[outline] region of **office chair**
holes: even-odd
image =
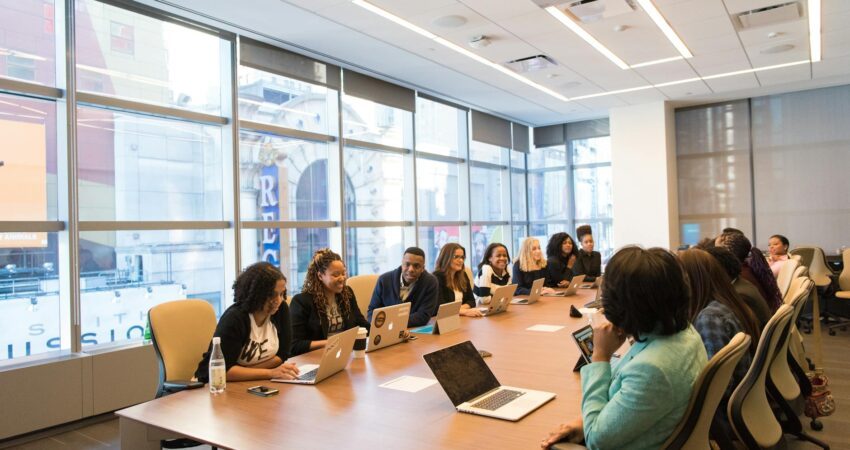
[[[801,263],[795,259],[788,259],[782,266],[777,277],[777,284],[781,294],[784,299],[790,287],[794,273]]]
[[[802,264],[808,267],[809,277],[814,281],[816,286],[821,287],[825,287],[831,285],[831,278],[834,274],[827,264],[824,252],[820,247],[798,247],[791,251],[791,254],[800,255]]]
[[[839,289],[835,294],[836,301],[846,304],[850,304],[850,248],[844,250],[842,254],[843,268],[838,278]],[[840,328],[844,329],[847,325],[847,321],[840,321],[839,323],[828,325],[827,330],[832,337],[836,334],[834,328]]]
[[[213,308],[207,301],[190,299],[167,302],[151,308],[148,313],[152,341],[159,367],[159,380],[156,398],[179,391],[203,387],[203,383],[191,382],[200,361],[209,347],[216,325],[216,316]],[[190,439],[179,438],[160,442],[163,448],[183,448],[201,445],[201,443]]]
[[[368,274],[350,277],[346,280],[346,284],[351,288],[354,293],[359,308],[364,317],[367,315],[369,303],[370,303],[373,292],[378,280],[379,275],[375,274]]]
[[[743,333],[737,333],[726,346],[716,353],[704,368],[695,382],[686,412],[671,436],[661,447],[667,450],[707,450],[711,448],[710,441],[710,428],[718,406],[725,392],[737,364],[749,348],[751,340],[750,336]]]
[[[788,305],[781,305],[763,329],[752,364],[744,378],[731,395],[727,411],[730,423],[738,439],[749,449],[769,448],[779,443],[783,436],[783,431],[771,409],[766,390],[767,373],[776,354],[776,348],[782,334],[786,332],[794,309]]]

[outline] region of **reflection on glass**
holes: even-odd
[[[404,220],[402,199],[404,199],[404,168],[403,155],[346,147],[344,153],[344,163],[346,178],[344,182],[345,196],[345,212],[347,220],[372,221],[377,220],[390,221]]]
[[[558,146],[533,148],[528,156],[528,161],[529,169],[554,168],[566,168],[566,164],[567,160],[566,155],[566,148],[563,144]]]
[[[579,168],[574,170],[575,200],[575,214],[576,220],[591,218],[609,218],[613,215],[612,170],[610,165],[592,168]]]
[[[52,102],[0,94],[0,159],[3,163],[0,167],[0,221],[23,221],[56,220],[57,214],[57,175],[56,104]]]
[[[501,165],[509,165],[509,149],[472,140],[470,146],[470,160],[484,162]]]
[[[240,150],[241,216],[243,220],[263,220],[272,221],[285,220],[314,221],[331,219],[330,193],[332,189],[339,189],[335,183],[329,183],[328,143],[308,141],[265,133],[242,130],[240,134]]]
[[[36,233],[22,230],[18,232],[0,233],[0,361],[10,359],[39,354],[60,349],[60,302],[67,302],[66,298],[59,297],[58,233]]]
[[[413,244],[413,229],[401,227],[384,227],[380,228],[350,228],[346,230],[346,244],[348,248],[347,263],[347,268],[350,276],[366,274],[379,274],[395,269],[400,265],[404,249]]]
[[[541,247],[544,251],[550,237],[554,234],[560,232],[566,232],[575,238],[574,232],[568,229],[568,225],[565,223],[532,223],[530,226],[529,236],[536,238],[540,241]]]
[[[245,267],[255,262],[262,261],[270,262],[279,268],[287,278],[287,291],[290,296],[294,295],[301,291],[309,262],[311,261],[315,251],[322,248],[330,248],[336,252],[341,254],[341,242],[339,228],[311,228],[283,229],[272,228],[268,229],[242,229],[242,262]]]
[[[417,97],[416,104],[416,151],[455,157],[465,157],[467,137],[466,112],[441,103]]]
[[[337,117],[337,92],[320,85],[316,85],[240,65],[238,77],[239,101],[239,119],[267,123],[284,127],[330,135],[338,134]]]
[[[589,221],[577,222],[577,226],[585,225],[586,224],[591,226],[594,240],[594,251],[600,252],[603,264],[603,266],[614,253],[613,234],[613,230],[612,221],[610,220],[594,221]],[[568,231],[567,232],[575,237],[576,236]]]
[[[343,126],[345,138],[402,148],[410,148],[412,141],[412,113],[404,110],[387,106],[370,101],[350,96],[343,95]]]
[[[220,57],[224,41],[212,35],[146,16],[93,0],[76,1],[76,30],[77,86],[79,90],[114,97],[220,115],[221,109],[222,61]]]
[[[471,211],[472,221],[488,221],[507,220],[503,213],[502,206],[502,188],[503,178],[507,173],[507,171],[473,166],[470,170]]]
[[[606,162],[611,162],[610,136],[602,136],[592,138],[571,140],[570,143],[572,150],[573,164],[582,164]]]
[[[432,227],[419,227],[419,245],[426,254],[426,269],[432,272],[437,258],[442,247],[448,243],[461,243],[460,238],[462,227],[456,226],[436,226]]]
[[[514,225],[512,228],[513,243],[513,247],[510,252],[510,259],[511,261],[518,256],[519,252],[522,242],[528,235],[528,229],[525,225],[519,226]]]
[[[121,220],[125,221],[156,220],[222,220],[222,175],[221,128],[80,106],[78,113],[80,220]]]
[[[219,230],[173,230],[169,231],[133,231],[83,232],[80,236],[80,272],[82,341],[83,347],[142,339],[146,324],[147,311],[157,304],[184,298],[193,298],[207,300],[220,315],[223,311],[226,288],[224,281],[223,232]]]
[[[529,172],[528,177],[528,184],[530,219],[536,220],[566,219],[568,214],[567,208],[568,206],[567,178],[565,170],[556,170],[558,171],[538,172]]]
[[[507,246],[510,238],[508,234],[509,226],[504,226],[472,225],[471,229],[472,235],[472,241],[471,248],[467,250],[470,263],[474,268],[482,261],[486,247],[491,243],[501,243]]]
[[[517,170],[511,169],[511,213],[513,221],[525,221],[527,218],[527,200],[528,190],[526,184],[526,176],[524,170]]]
[[[416,164],[417,178],[417,190],[419,198],[418,213],[421,220],[435,221],[440,220],[460,220],[459,183],[458,175],[460,166],[456,163],[441,162],[419,157]]]
[[[54,2],[50,0],[0,0],[0,39],[0,77],[51,86],[55,86],[55,19]]]

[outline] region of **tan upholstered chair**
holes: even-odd
[[[781,336],[786,333],[794,309],[788,305],[781,305],[774,315],[765,326],[761,335],[751,367],[739,385],[732,394],[728,406],[728,417],[735,433],[747,449],[769,448],[779,443],[783,435],[783,431],[772,411],[767,397],[766,380],[770,366],[776,354],[776,348]]]
[[[821,287],[828,286],[831,282],[831,278],[834,274],[827,264],[823,250],[819,247],[798,247],[791,251],[792,254],[799,254],[802,260],[802,264],[808,267],[809,277],[814,281],[816,286]]]
[[[846,300],[850,301],[850,248],[844,250],[842,254],[843,266],[842,272],[839,275],[838,280],[839,288],[840,290],[835,293],[836,301],[842,301]],[[830,335],[836,335],[835,328],[846,328],[848,325],[847,321],[840,319],[839,322],[828,326],[827,329]]]
[[[725,392],[737,364],[750,347],[751,337],[743,333],[737,333],[726,346],[716,353],[704,368],[695,382],[686,412],[679,424],[662,448],[669,450],[710,450],[709,435],[711,424],[718,406]]]
[[[213,307],[204,300],[189,299],[167,302],[151,308],[148,313],[152,342],[160,367],[157,397],[187,388],[204,354],[208,350],[216,325],[216,316]]]
[[[777,277],[777,285],[784,300],[790,287],[791,283],[794,278],[793,276],[795,271],[800,264],[798,260],[794,259],[790,259],[785,261],[782,266]]]
[[[346,283],[353,291],[362,314],[366,316],[368,311],[368,307],[375,287],[380,276],[376,274],[368,274],[366,275],[358,275],[347,279]]]
[[[473,284],[474,286],[475,279],[474,281],[473,273],[472,269],[468,266],[465,266],[465,271],[469,279],[469,281],[471,285],[470,287],[472,287]]]

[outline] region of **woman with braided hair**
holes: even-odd
[[[291,308],[293,334],[292,354],[297,355],[325,347],[328,337],[357,326],[366,328],[370,327],[358,306],[354,293],[350,287],[346,286],[346,268],[340,256],[328,248],[317,250],[309,264],[301,292],[292,299]]]
[[[277,267],[267,262],[258,262],[248,267],[239,275],[234,283],[234,303],[222,314],[213,336],[221,337],[221,346],[225,361],[227,381],[267,380],[273,378],[292,379],[298,376],[298,370],[295,364],[285,362],[289,354],[292,336],[289,309],[285,301],[286,295],[286,278]],[[211,346],[204,355],[195,374],[199,381],[208,382],[208,368]]]
[[[748,238],[739,231],[723,232],[716,240],[715,244],[726,248],[735,255],[742,264],[741,277],[749,281],[757,287],[762,296],[766,301],[772,312],[776,311],[783,303],[782,297],[775,279],[768,263],[760,250],[752,245]]]

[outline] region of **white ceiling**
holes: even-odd
[[[611,107],[665,100],[689,104],[850,83],[850,0],[823,0],[823,56],[820,62],[609,95],[564,102],[344,0],[172,0],[140,0],[145,3],[224,28],[301,51],[399,83],[533,125],[557,123],[607,115]],[[738,32],[730,15],[790,0],[653,0],[658,8],[695,57],[623,71],[530,0],[370,0],[374,4],[414,24],[497,63],[540,54],[549,55],[559,66],[524,76],[570,98],[653,85],[805,60],[809,58],[808,23],[805,14],[806,0],[798,0],[804,13],[801,19]],[[584,29],[630,65],[679,56],[677,51],[657,28],[646,13],[640,10],[583,25]],[[456,28],[439,27],[433,20],[450,15],[464,16],[466,23]],[[475,50],[467,45],[470,37],[486,34],[492,45]],[[786,44],[794,47],[781,53],[764,53],[765,48]],[[617,25],[626,26],[625,31],[614,31]]]

